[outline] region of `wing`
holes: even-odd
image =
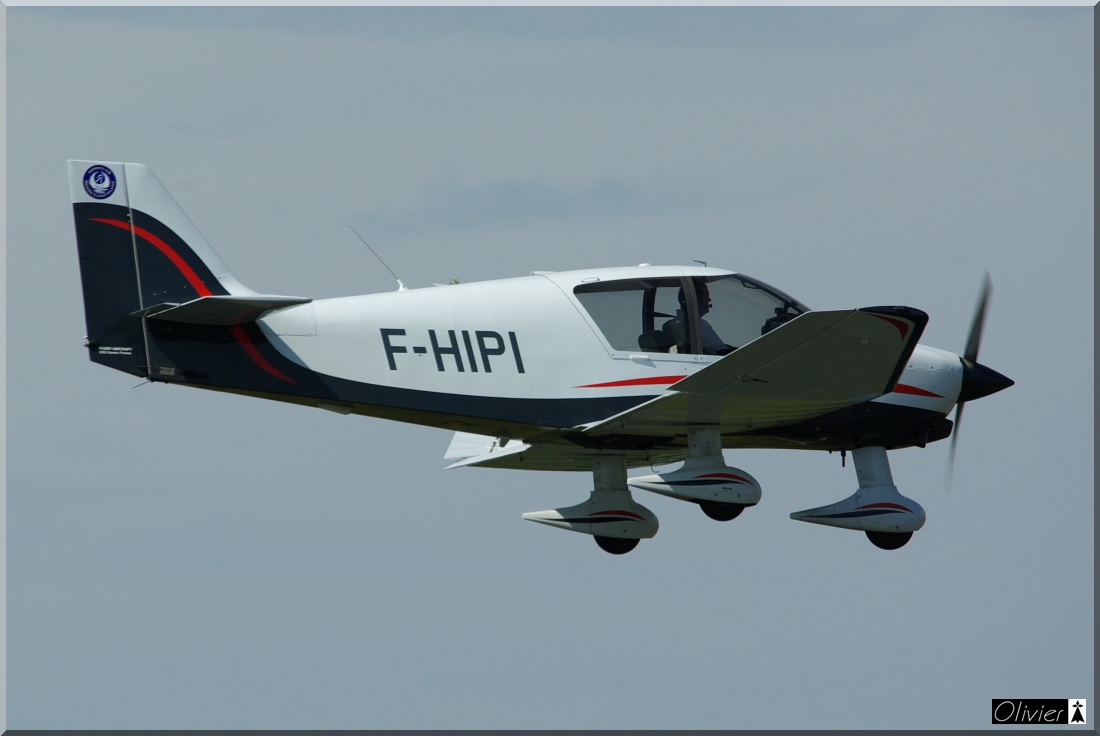
[[[673,385],[671,392],[596,423],[535,439],[507,442],[477,435],[457,434],[446,457],[459,460],[449,467],[476,466],[547,470],[591,470],[591,456],[609,451],[624,454],[630,467],[670,463],[684,458],[687,448],[682,440],[689,426],[718,426],[722,434],[746,433],[793,424],[892,392],[928,321],[926,313],[906,307],[875,307],[856,310],[805,313]]]
[[[625,434],[667,436],[690,425],[717,425],[724,434],[785,426],[875,398],[891,391],[916,346],[928,318],[922,311],[901,307],[877,307],[858,310],[808,312],[673,385],[675,391],[583,428],[587,435]]]

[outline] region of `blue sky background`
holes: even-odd
[[[21,728],[986,728],[992,697],[1093,697],[1093,12],[1090,8],[331,9],[7,9],[7,725]],[[951,494],[943,488],[947,442],[891,454],[898,489],[925,506],[929,522],[902,551],[877,551],[862,535],[789,521],[790,512],[846,498],[857,481],[836,455],[772,451],[726,452],[764,485],[763,502],[729,525],[709,521],[692,505],[658,497],[639,498],[662,518],[660,534],[621,559],[601,553],[589,539],[522,522],[521,513],[583,501],[588,475],[443,469],[447,432],[136,381],[88,363],[65,163],[70,157],[146,163],[154,169],[240,280],[261,292],[324,297],[393,289],[392,279],[347,228],[354,224],[411,288],[581,267],[707,261],[772,283],[817,309],[905,303],[931,313],[924,343],[961,352],[984,269],[997,286],[980,359],[1018,382],[1014,388],[968,407]]]

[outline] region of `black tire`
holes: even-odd
[[[911,538],[914,532],[895,533],[866,531],[866,535],[871,542],[878,548],[888,550],[893,550],[898,549],[906,544]]]
[[[638,539],[616,538],[598,536],[594,536],[595,541],[599,547],[610,554],[619,555],[628,553],[637,546],[640,540]]]
[[[730,521],[738,517],[746,507],[742,504],[712,501],[698,501],[699,505],[705,514],[710,518],[719,521]]]

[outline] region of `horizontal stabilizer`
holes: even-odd
[[[219,295],[202,297],[182,304],[164,303],[142,310],[138,315],[153,319],[193,324],[227,326],[253,322],[269,312],[312,302],[309,298],[266,295],[247,296],[243,295]]]

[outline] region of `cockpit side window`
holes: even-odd
[[[804,305],[759,281],[740,275],[712,277],[635,279],[580,284],[573,291],[614,350],[642,352],[723,355],[733,351],[808,310]]]
[[[622,351],[669,352],[688,352],[686,340],[681,350],[673,350],[677,343],[662,331],[663,324],[676,317],[678,307],[677,298],[681,285],[680,278],[657,278],[653,279],[635,279],[581,284],[574,289],[574,293],[613,349]]]
[[[723,343],[737,349],[809,310],[806,306],[762,282],[742,275],[732,275],[723,277],[704,279],[697,277],[694,281],[706,281],[709,304],[703,304],[700,298],[700,315],[705,325],[701,325],[701,332],[714,332]],[[704,352],[711,354],[704,344]],[[716,342],[712,336],[709,342]]]

